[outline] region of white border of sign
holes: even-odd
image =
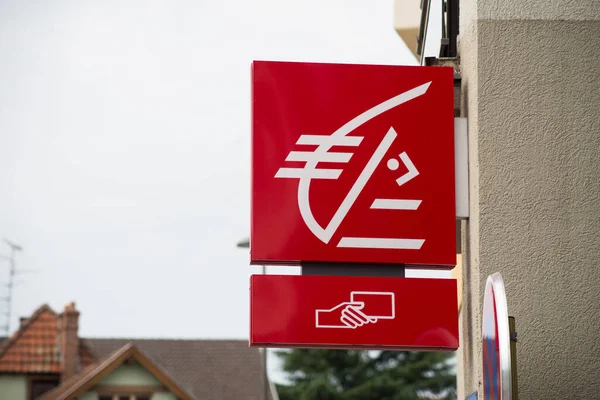
[[[497,339],[499,347],[500,381],[500,392],[501,396],[500,400],[512,400],[512,394],[511,361],[509,319],[504,281],[501,274],[497,272],[487,277],[484,297],[483,310],[489,309],[486,305],[490,302],[494,302],[496,312],[494,318],[497,329]],[[487,318],[483,317],[482,330],[482,340],[486,331],[485,322]]]

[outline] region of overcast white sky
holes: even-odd
[[[20,277],[15,291],[12,330],[19,316],[27,315],[44,302],[58,311],[72,300],[82,312],[80,331],[83,336],[122,337],[248,338],[248,276],[259,269],[248,266],[248,252],[235,248],[235,243],[249,233],[250,62],[254,59],[395,64],[417,64],[393,28],[393,5],[391,0],[217,1],[73,1],[0,1],[0,235],[22,244],[24,252],[18,256],[18,268],[37,271]],[[8,264],[0,260],[0,281],[6,282]]]

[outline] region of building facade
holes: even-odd
[[[483,399],[481,330],[483,294],[487,277],[494,272],[502,273],[506,286],[509,314],[516,318],[518,336],[517,355],[519,399],[598,399],[600,382],[596,368],[600,361],[600,341],[596,332],[600,329],[600,274],[596,268],[600,263],[600,65],[600,3],[596,1],[531,1],[459,0],[458,54],[452,61],[460,75],[460,114],[468,119],[469,143],[470,219],[462,223],[462,270],[461,347],[457,353],[459,400],[475,392]]]
[[[255,400],[278,399],[274,386],[269,385],[271,392],[265,393],[262,372],[262,358],[258,350],[249,348],[247,340],[208,340],[81,338],[78,333],[80,312],[70,303],[59,315],[46,305],[42,305],[30,316],[22,319],[19,327],[11,336],[0,341],[0,400],[172,400],[225,399]]]
[[[518,337],[517,361],[519,397],[523,399],[596,399],[600,388],[596,367],[600,361],[600,341],[596,332],[600,329],[600,274],[596,268],[600,263],[600,59],[600,4],[596,1],[521,1],[461,0],[459,50],[462,93],[461,112],[469,121],[470,219],[464,225],[463,307],[461,320],[462,340],[460,386],[463,396],[478,390],[481,397],[481,320],[483,293],[487,276],[494,272],[502,272],[506,285],[509,313],[516,318]]]

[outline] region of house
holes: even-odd
[[[20,326],[14,334],[0,342],[0,400],[177,400],[203,400],[213,399],[250,400],[277,399],[274,387],[269,383],[264,384],[262,358],[258,350],[249,348],[247,341],[235,340],[170,340],[126,339],[92,339],[80,338],[78,334],[79,314],[72,302],[59,315],[47,305],[40,306],[30,317],[21,319]]]

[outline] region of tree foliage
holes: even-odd
[[[407,400],[430,399],[456,399],[455,377],[452,366],[449,361],[453,354],[429,352],[371,351],[294,349],[290,351],[281,351],[277,353],[283,362],[283,369],[286,373],[290,384],[277,386],[280,400]]]

